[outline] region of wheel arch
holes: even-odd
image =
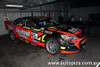
[[[45,42],[45,47],[47,52],[53,55],[56,54],[60,53],[60,49],[61,51],[60,47],[60,43],[56,41],[58,41],[58,40],[54,38],[56,37],[51,37],[46,39],[48,40],[46,41]],[[49,40],[53,40],[54,39],[56,43],[58,48],[56,49],[58,49],[56,53],[52,53],[48,52],[47,47],[47,43]]]
[[[14,30],[10,30],[9,33],[9,35],[12,31],[15,35],[17,39],[18,36],[15,32]]]

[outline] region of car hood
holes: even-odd
[[[58,25],[60,26],[55,26],[47,27],[46,29],[50,30],[51,31],[55,31],[59,32],[57,31],[64,32],[65,34],[65,32],[74,34],[76,31],[80,31],[78,33],[82,32],[81,31],[80,29],[69,26],[65,25]]]

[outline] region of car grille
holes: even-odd
[[[69,48],[67,47],[68,48],[64,50],[69,51],[75,51],[80,50],[75,46]]]
[[[83,32],[76,35],[79,39],[80,38],[84,37],[84,33]]]

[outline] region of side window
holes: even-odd
[[[30,27],[30,21],[31,23],[30,19],[26,19],[25,27]]]
[[[45,26],[46,24],[46,22],[44,21],[42,21],[40,22],[39,23],[40,26]]]
[[[26,27],[36,27],[36,23],[34,22],[30,19],[26,19]]]
[[[22,26],[24,21],[22,18],[20,18],[14,21],[15,26],[16,25]]]

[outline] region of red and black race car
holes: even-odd
[[[10,38],[13,40],[17,40],[15,39],[18,38],[25,41],[25,42],[29,43],[33,45],[35,44],[46,48],[47,52],[51,54],[56,54],[60,52],[65,54],[68,53],[74,53],[81,52],[79,51],[85,47],[85,45],[86,39],[84,33],[83,34],[82,30],[75,28],[65,25],[64,24],[60,25],[54,20],[50,18],[44,17],[22,17],[24,18],[19,18],[14,21],[9,27],[10,34]]]

